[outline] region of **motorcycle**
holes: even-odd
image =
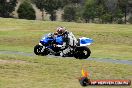
[[[51,55],[60,56],[60,53],[64,51],[65,49],[65,47],[63,45],[63,36],[57,35],[56,36],[51,33],[47,33],[49,34],[44,35],[40,41],[39,44],[37,44],[34,48],[34,53],[37,55],[45,56],[47,55]],[[77,39],[76,39],[72,33],[69,33],[70,37],[69,36],[70,42],[70,44],[68,46],[69,50],[68,48],[68,52],[66,56],[69,57],[74,57],[78,59],[86,59],[90,56],[91,52],[89,48],[87,46],[92,44],[93,42],[93,40],[89,38],[84,37]]]

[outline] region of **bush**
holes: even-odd
[[[124,23],[122,19],[118,19],[116,23],[121,24],[123,24]]]
[[[56,12],[52,12],[50,15],[50,19],[51,21],[55,21],[56,19]]]
[[[64,10],[64,14],[62,14],[62,19],[65,21],[69,21],[67,22],[74,21],[75,21],[76,15],[76,7],[73,5],[69,5],[65,7]]]
[[[5,0],[0,0],[0,17],[9,18],[10,17],[14,17],[11,15],[12,13],[15,9],[17,2],[17,0],[7,0],[9,1]]]
[[[103,23],[111,23],[111,21],[112,15],[107,13],[105,15],[104,13],[101,17]]]
[[[22,19],[35,20],[36,18],[35,11],[30,3],[26,1],[24,1],[20,6],[17,12],[18,12],[18,15],[20,19]]]
[[[132,24],[132,15],[128,20],[128,22]]]
[[[76,7],[76,13],[75,22],[79,23],[83,23],[84,21],[82,17],[83,9],[83,7],[79,5]]]
[[[92,1],[89,1],[89,2],[85,4],[83,11],[82,16],[86,23],[89,22],[91,21],[89,20],[93,20],[96,16],[96,7],[94,6],[96,6],[94,2],[95,1],[90,0]]]

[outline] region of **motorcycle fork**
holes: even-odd
[[[43,52],[45,48],[45,46],[42,46],[41,52]]]

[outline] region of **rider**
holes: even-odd
[[[64,41],[63,45],[65,45],[67,47],[69,43],[69,39],[68,36],[69,32],[64,28],[66,27],[58,27],[56,30],[57,35],[63,36],[63,41]]]
[[[59,27],[56,29],[56,33],[55,34],[62,36],[63,36],[63,43],[62,47],[63,51],[59,54],[62,56],[66,56],[67,52],[68,54],[70,50],[69,44],[70,46],[71,35],[70,37],[70,32],[69,32],[64,28],[66,27]],[[73,33],[72,35],[74,36]]]

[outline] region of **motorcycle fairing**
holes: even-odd
[[[93,40],[90,38],[83,37],[78,39],[80,39],[80,46],[87,46],[93,43]]]
[[[63,45],[63,37],[61,36],[57,36],[55,39],[56,44],[59,45]]]

